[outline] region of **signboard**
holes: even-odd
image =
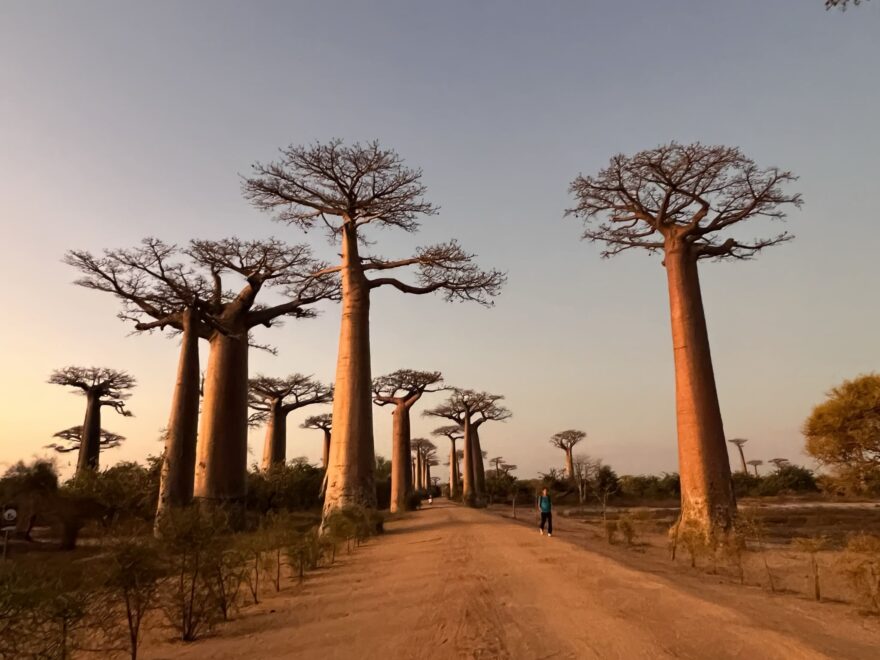
[[[13,530],[15,529],[17,518],[18,516],[16,507],[8,506],[3,508],[2,517],[2,527],[0,527],[0,531]]]

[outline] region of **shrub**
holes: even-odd
[[[862,597],[874,611],[880,611],[880,536],[861,533],[849,538],[845,550],[844,561],[847,575]]]
[[[312,510],[320,507],[320,491],[324,472],[301,458],[286,464],[274,465],[264,471],[254,465],[248,474],[248,486],[247,505],[248,509],[264,515],[272,511]]]
[[[228,522],[222,511],[201,512],[195,507],[170,511],[162,520],[161,541],[165,559],[170,574],[160,591],[160,605],[169,623],[178,633],[183,641],[193,641],[205,630],[210,628],[218,621],[220,614],[211,585],[206,574],[212,557],[228,548],[229,538],[223,534]]]
[[[132,660],[136,660],[140,643],[142,623],[147,612],[156,605],[159,582],[164,572],[157,549],[153,543],[136,538],[129,537],[111,540],[107,548],[107,562],[108,572],[103,586],[107,589],[111,605],[111,618],[124,623],[126,641]]]
[[[619,531],[627,544],[632,546],[637,535],[635,527],[635,518],[629,513],[621,513],[616,523],[617,530]]]
[[[764,496],[773,496],[788,493],[799,493],[818,492],[818,488],[814,474],[811,470],[795,465],[788,464],[781,467],[777,470],[763,478],[758,488],[758,494]]]

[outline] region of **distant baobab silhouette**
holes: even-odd
[[[729,443],[735,445],[737,448],[741,459],[743,472],[748,474],[747,464],[745,458],[743,449],[743,445],[747,443],[748,439],[738,438],[728,440]]]
[[[261,467],[266,470],[275,464],[282,464],[286,463],[287,416],[294,411],[310,405],[333,402],[333,387],[321,383],[308,376],[296,373],[284,378],[275,378],[260,375],[249,381],[249,407],[257,412],[251,414],[249,421],[251,425],[262,423],[266,423],[266,434]]]
[[[71,366],[54,371],[49,378],[49,383],[74,388],[75,392],[86,398],[86,411],[78,447],[79,452],[76,473],[79,474],[87,470],[97,470],[99,466],[99,456],[102,444],[107,439],[102,435],[101,420],[101,410],[105,407],[110,407],[123,416],[133,416],[124,404],[131,395],[130,390],[136,386],[136,379],[125,371],[96,367],[77,367]],[[69,434],[65,439],[71,440],[69,429],[61,433]]]
[[[373,380],[373,392],[374,402],[380,406],[393,405],[391,493],[390,512],[406,510],[409,495],[413,492],[413,476],[411,472],[411,455],[410,410],[424,393],[440,391],[443,375],[439,372],[419,371],[402,369]]]

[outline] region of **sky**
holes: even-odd
[[[738,146],[761,166],[778,166],[796,173],[805,204],[786,221],[796,240],[743,263],[701,263],[701,279],[726,436],[748,438],[746,458],[784,457],[807,464],[800,427],[813,406],[841,380],[880,369],[878,297],[880,216],[871,196],[880,174],[880,1],[843,11],[825,12],[822,0],[635,0],[597,1],[153,2],[0,1],[0,309],[0,359],[0,465],[45,454],[53,432],[81,423],[85,400],[45,381],[53,369],[72,364],[126,369],[138,379],[127,419],[105,410],[103,426],[128,440],[102,456],[102,465],[159,454],[176,368],[178,341],[157,334],[138,336],[119,320],[114,298],[74,286],[75,272],[61,262],[65,250],[127,247],[150,235],[172,242],[233,236],[307,242],[323,257],[335,254],[321,232],[305,235],[252,208],[241,196],[240,182],[254,161],[272,160],[281,146],[340,138],[350,142],[377,139],[423,172],[429,200],[442,207],[415,236],[387,229],[374,234],[376,252],[390,258],[408,256],[416,246],[456,238],[486,266],[508,271],[507,286],[492,309],[380,289],[371,310],[373,375],[404,368],[442,371],[449,384],[504,394],[513,418],[481,428],[482,447],[516,465],[522,478],[564,463],[547,439],[556,431],[578,427],[589,435],[580,448],[626,474],[677,470],[673,370],[665,276],[658,256],[632,253],[603,261],[599,246],[581,241],[578,222],[563,215],[572,202],[566,188],[576,175],[596,173],[615,153],[631,153],[673,140]],[[334,376],[340,309],[328,304],[317,318],[257,332],[257,340],[277,346],[279,355],[253,353],[251,371],[278,376],[299,371],[329,382]],[[321,432],[298,429],[301,418],[330,409],[313,406],[291,416],[287,455],[320,458]],[[390,453],[390,409],[374,408],[376,452]],[[427,436],[438,423],[419,412],[443,399],[433,393],[413,410],[413,436]],[[261,456],[262,429],[251,434],[252,460]],[[64,454],[59,463],[68,472],[76,455]]]

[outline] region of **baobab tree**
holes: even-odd
[[[757,477],[759,476],[758,471],[759,466],[763,465],[764,461],[759,459],[754,459],[747,461],[747,464],[753,466],[755,476]]]
[[[375,507],[375,490],[373,480],[374,449],[371,401],[371,380],[369,318],[371,291],[386,285],[409,295],[442,292],[447,300],[475,301],[488,306],[506,278],[499,270],[482,271],[456,241],[417,249],[413,257],[391,260],[359,253],[369,243],[365,232],[369,227],[396,228],[409,232],[418,231],[420,217],[434,215],[438,209],[426,200],[421,170],[408,168],[396,152],[381,148],[377,142],[347,146],[338,140],[306,146],[291,146],[282,150],[278,162],[253,165],[253,175],[244,182],[244,194],[257,208],[275,214],[275,218],[306,231],[322,223],[332,240],[341,244],[341,263],[324,271],[342,274],[342,314],[335,386],[333,439],[324,508],[325,518],[336,509],[351,504]],[[386,274],[370,278],[368,273],[416,268],[415,284]]]
[[[453,388],[452,393],[445,403],[423,413],[424,415],[443,418],[455,422],[462,430],[464,438],[462,476],[462,501],[470,507],[484,504],[485,482],[483,463],[483,453],[479,441],[478,428],[487,421],[504,421],[512,416],[507,408],[497,404],[505,397],[467,389]]]
[[[411,439],[411,451],[413,455],[413,484],[416,491],[422,491],[425,487],[425,473],[424,462],[425,448],[429,443],[428,439],[419,437]]]
[[[301,428],[308,429],[317,429],[322,430],[324,438],[323,441],[322,467],[326,472],[328,465],[331,439],[332,421],[332,413],[323,413],[325,414],[307,417],[301,425]]]
[[[777,471],[778,471],[790,465],[789,459],[783,458],[772,458],[774,459],[769,459],[769,463],[773,464]]]
[[[793,237],[786,232],[754,240],[743,239],[741,230],[729,235],[744,222],[758,218],[782,220],[788,207],[800,207],[801,195],[785,192],[785,186],[796,179],[791,173],[775,168],[760,168],[734,147],[672,143],[629,156],[616,155],[607,167],[594,176],[578,176],[569,186],[577,204],[566,213],[584,220],[583,238],[604,243],[602,255],[608,257],[632,249],[663,253],[668,285],[676,378],[676,401],[682,501],[680,521],[704,534],[730,529],[735,513],[735,498],[731,487],[729,463],[696,264],[703,259],[749,259],[762,250],[788,241]]]
[[[373,383],[373,392],[374,402],[380,406],[393,405],[391,491],[390,512],[406,510],[407,499],[413,490],[413,479],[410,471],[411,455],[410,410],[424,393],[439,391],[443,375],[439,372],[419,371],[403,369],[375,379]]]
[[[86,411],[81,433],[76,475],[88,470],[98,470],[102,436],[101,421],[101,410],[105,407],[113,408],[119,415],[132,416],[131,412],[124,406],[131,395],[130,390],[136,386],[136,379],[125,371],[96,367],[77,367],[72,366],[54,371],[50,376],[48,383],[74,388],[74,392],[86,397]]]
[[[260,375],[249,381],[249,406],[256,412],[250,416],[250,424],[266,423],[266,433],[262,463],[262,469],[267,470],[272,464],[284,464],[286,460],[286,417],[295,410],[311,405],[331,402],[333,397],[333,385],[325,385],[309,376],[296,373],[284,378],[275,378]]]
[[[212,272],[213,290],[209,311],[217,328],[208,339],[210,348],[204,383],[205,390],[202,417],[198,436],[194,496],[206,503],[233,506],[237,511],[246,494],[248,407],[248,352],[252,344],[251,331],[254,327],[276,325],[281,317],[311,318],[315,313],[308,306],[320,301],[338,298],[338,285],[336,276],[324,272],[324,265],[314,260],[307,246],[299,245],[291,246],[275,239],[246,241],[233,238],[216,241],[193,241],[187,251],[197,264]],[[258,293],[269,287],[279,288],[287,300],[271,306],[257,305]],[[222,277],[228,274],[244,283],[237,293],[227,292]],[[229,521],[234,528],[242,522],[236,513]]]
[[[570,480],[575,480],[575,474],[573,456],[573,451],[574,447],[586,438],[586,433],[579,430],[570,429],[554,434],[550,439],[550,444],[557,448],[562,449],[565,453],[565,462],[566,477]]]
[[[741,460],[742,465],[742,469],[744,473],[748,474],[747,464],[745,458],[743,449],[743,445],[749,441],[743,438],[736,438],[728,440],[729,443],[734,445],[737,447]]]
[[[432,431],[432,435],[437,436],[444,436],[450,440],[450,444],[449,465],[450,469],[449,486],[449,493],[450,499],[456,499],[460,494],[459,490],[460,484],[460,470],[458,458],[459,453],[456,447],[456,442],[463,437],[461,427],[457,425],[449,425],[436,428]]]
[[[185,506],[192,501],[195,468],[199,405],[202,389],[198,344],[199,338],[209,340],[213,332],[222,329],[210,311],[214,293],[211,280],[207,273],[198,271],[181,260],[182,254],[178,247],[153,238],[145,238],[136,249],[105,250],[102,256],[95,256],[86,251],[69,251],[63,260],[83,275],[75,283],[86,288],[112,294],[121,301],[123,306],[118,318],[133,323],[136,332],[151,332],[157,329],[180,335],[180,346],[176,379],[168,423],[164,431],[164,450],[155,528],[157,534],[161,532],[163,515],[171,508]]]
[[[60,453],[67,453],[80,450],[82,445],[82,440],[84,427],[80,425],[69,428],[55,433],[52,437],[62,439],[66,444],[52,443],[45,447]],[[101,429],[100,431],[99,452],[108,449],[119,447],[126,437]]]

